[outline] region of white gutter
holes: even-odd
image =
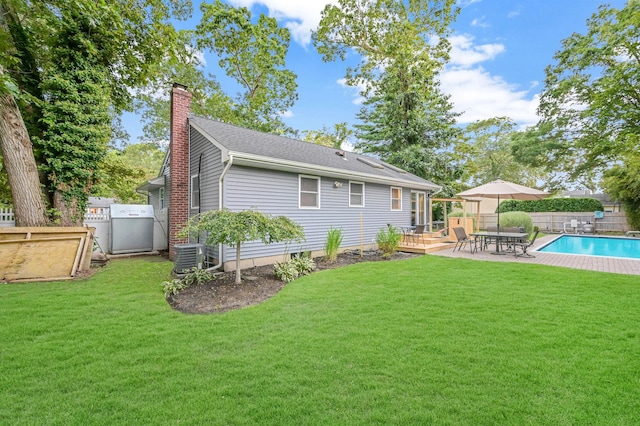
[[[218,209],[221,210],[223,209],[223,187],[224,179],[228,171],[232,165],[234,160],[233,154],[229,154],[229,158],[227,164],[223,170],[220,176],[219,181],[219,198]],[[219,269],[223,264],[222,255],[223,249],[223,245],[220,243],[218,248],[219,252],[219,260],[218,264],[206,269],[208,271]]]

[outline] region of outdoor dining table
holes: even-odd
[[[501,243],[503,242],[510,243],[508,242],[525,241],[529,236],[529,234],[525,232],[524,233],[516,232],[518,233],[510,232],[474,232],[469,235],[482,239],[482,247],[484,246],[484,242],[486,238],[491,238],[495,239],[496,243],[496,248],[494,252],[491,252],[491,254],[502,255],[507,253],[503,250],[501,250]]]

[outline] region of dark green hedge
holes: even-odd
[[[603,211],[603,205],[599,200],[591,198],[546,198],[548,199],[526,201],[516,200],[506,200],[500,203],[500,212],[522,211],[525,212],[586,212]]]

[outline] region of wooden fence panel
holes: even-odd
[[[0,282],[29,281],[56,280],[72,278],[80,271],[88,270],[90,266],[94,229],[78,227],[74,228],[55,227],[49,228],[0,228]]]

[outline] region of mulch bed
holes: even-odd
[[[261,303],[279,292],[287,284],[274,276],[273,265],[267,265],[241,270],[242,284],[235,284],[235,272],[224,272],[217,275],[215,280],[199,286],[192,286],[167,299],[168,303],[176,310],[181,312],[198,314],[219,313],[254,305]],[[336,268],[356,263],[371,261],[385,261],[406,259],[422,255],[409,253],[397,252],[389,259],[383,257],[380,251],[365,251],[361,257],[358,250],[340,254],[336,262],[329,262],[321,258],[314,259],[316,263],[316,271]]]

